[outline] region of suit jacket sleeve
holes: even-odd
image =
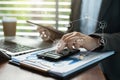
[[[120,52],[120,32],[118,33],[109,34],[105,33],[103,34],[99,33],[101,34],[97,33],[91,35],[89,36],[96,37],[102,37],[103,35],[104,43],[105,41],[104,46],[101,50],[102,51],[106,51],[113,50],[117,52]]]

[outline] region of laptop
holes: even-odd
[[[44,49],[46,47],[44,46],[40,46],[44,44],[46,44],[39,39],[41,38],[35,39],[28,38],[22,37],[17,37],[10,39],[0,38],[0,53],[1,51],[0,55],[2,55],[3,52],[6,56],[6,54],[10,56],[14,56],[26,53],[31,52],[38,50]],[[48,45],[49,47],[49,44]]]

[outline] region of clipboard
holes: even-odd
[[[50,76],[54,77],[58,79],[64,79],[68,78],[72,75],[78,72],[80,73],[81,72],[85,69],[90,67],[90,66],[95,64],[113,55],[114,53],[114,51],[102,52],[90,52],[89,55],[87,55],[84,59],[80,60],[79,57],[79,55],[83,52],[80,52],[74,55],[68,57],[59,61],[55,62],[48,61],[43,59],[38,59],[36,55],[39,54],[53,50],[53,48],[50,48],[42,50],[29,53],[21,55],[15,56],[12,57],[10,61],[10,63],[17,65],[20,67],[34,69],[32,70],[38,71],[42,73],[43,72],[49,75]]]

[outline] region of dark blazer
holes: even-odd
[[[109,80],[120,80],[120,0],[103,0],[102,3],[98,19],[98,21],[105,21],[107,23],[107,27],[104,30],[105,35],[104,33],[104,35],[105,45],[103,49],[102,50],[102,51],[113,50],[117,53],[113,56],[109,58],[102,62],[102,65],[104,73],[111,79]],[[72,0],[71,9],[70,21],[72,21],[76,20],[80,18],[81,9],[81,5],[82,1],[80,0]],[[70,27],[68,28],[68,32],[76,31],[80,31],[80,22],[74,22],[73,26],[75,27]],[[95,31],[97,32],[91,35],[97,35],[101,36],[101,30],[97,30],[99,31]],[[97,24],[96,29],[98,29],[99,28]]]

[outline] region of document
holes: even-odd
[[[56,75],[61,76],[63,77],[73,73],[76,71],[81,70],[84,68],[89,66],[106,58],[114,54],[114,51],[104,52],[100,53],[102,52],[90,52],[89,55],[88,55],[83,59],[81,61],[80,56],[81,52],[79,52],[79,53],[66,58],[55,62],[53,61],[48,61],[43,59],[39,59],[37,58],[37,54],[39,54],[53,50],[55,48],[50,48],[42,50],[29,53],[22,55],[12,57],[11,62],[16,64],[20,65],[20,63],[22,63],[29,66],[30,68],[30,65],[32,69],[33,67],[38,69],[42,69],[41,68],[46,70],[47,71]]]

